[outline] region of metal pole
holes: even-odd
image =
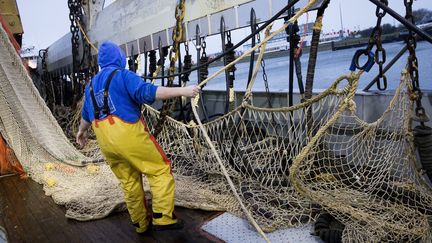
[[[289,34],[289,89],[288,104],[290,107],[293,106],[293,95],[294,71],[294,42],[293,38],[294,36],[293,29],[295,24],[288,26]],[[294,14],[294,6],[288,11],[288,14],[287,19],[291,18]]]

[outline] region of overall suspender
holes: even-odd
[[[92,101],[94,109],[95,114],[95,119],[99,119],[101,114],[106,114],[107,116],[110,115],[110,110],[108,100],[108,92],[111,81],[115,75],[119,70],[120,69],[115,69],[115,70],[111,72],[107,80],[103,94],[104,96],[103,105],[101,109],[99,108],[95,98],[94,91],[92,85],[92,79],[90,82],[89,88]]]

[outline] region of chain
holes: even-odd
[[[207,56],[206,53],[206,42],[205,37],[202,37],[201,40],[201,46],[202,52],[202,56]]]
[[[412,23],[414,23],[414,17],[412,11],[413,0],[404,0],[404,5],[406,9],[406,13],[405,18],[406,19]]]
[[[407,46],[409,51],[408,64],[408,70],[411,76],[412,80],[412,85],[414,90],[420,90],[419,84],[418,69],[418,59],[417,59],[415,50],[417,45],[416,40],[411,30],[409,30],[409,34],[406,40]],[[414,17],[412,11],[412,7],[413,1],[411,0],[404,0],[404,2],[406,9],[406,14],[405,18],[409,21],[414,24]]]
[[[408,71],[410,74],[412,83],[412,87],[414,95],[413,96],[416,103],[416,107],[415,112],[416,117],[414,119],[420,122],[423,127],[425,122],[430,121],[426,114],[424,107],[422,105],[422,96],[423,94],[420,88],[419,80],[418,61],[416,54],[416,47],[417,45],[415,37],[412,31],[410,29],[407,39],[406,37],[406,42],[408,49],[409,53],[408,60]],[[404,4],[406,8],[406,13],[405,18],[412,23],[415,24],[414,17],[412,11],[413,0],[404,0]]]
[[[227,44],[225,44],[225,52],[232,48],[234,46],[232,42],[231,41],[231,32],[229,31],[228,30],[226,34],[227,38]],[[229,52],[228,52],[226,56],[226,64],[228,64],[235,60],[235,51],[233,50]],[[235,65],[232,65],[231,67],[226,70],[231,74],[229,74],[233,79],[234,80],[235,78],[234,73],[236,70],[236,69]]]
[[[162,47],[161,41],[159,39],[159,59],[157,63],[157,65],[159,68],[157,72],[159,72],[160,71],[162,76],[164,76],[165,66],[165,62],[167,54],[168,56],[168,51],[169,47]],[[166,79],[162,78],[161,81],[161,85],[164,86],[165,86],[164,80]]]
[[[366,49],[367,53],[371,51],[375,44],[376,48],[374,58],[375,62],[379,68],[379,73],[377,83],[377,88],[382,91],[387,89],[387,78],[383,70],[384,70],[383,65],[386,61],[386,52],[382,45],[382,28],[381,24],[382,22],[382,18],[388,13],[377,6],[376,11],[377,22],[371,34],[368,42],[368,46]],[[380,0],[384,4],[388,7],[388,0]]]
[[[68,0],[68,6],[70,11],[69,15],[69,19],[71,23],[70,27],[70,31],[72,35],[71,39],[72,45],[73,68],[73,72],[74,72],[73,76],[76,76],[78,72],[78,68],[79,52],[78,52],[80,36],[79,35],[79,28],[76,21],[80,21],[82,17],[81,0]]]
[[[169,53],[170,62],[170,66],[168,74],[170,75],[176,73],[176,63],[179,57],[179,45],[183,38],[183,22],[185,14],[185,0],[180,0],[178,6],[177,4],[175,12],[176,24],[172,33],[173,46],[171,49]],[[168,86],[173,86],[173,83],[174,77],[170,77],[169,79],[168,77]]]
[[[206,54],[206,42],[204,37],[202,37],[201,41],[201,45],[202,53],[200,59],[200,65],[201,63],[200,72],[200,80],[203,81],[206,79],[207,79],[209,73],[208,69],[208,65],[203,65],[203,64],[207,63],[209,59]]]
[[[227,42],[230,43],[231,43],[231,31],[227,31],[226,35],[227,37]]]
[[[189,46],[188,42],[185,42],[184,45],[186,54],[185,52],[185,54],[183,64],[183,71],[186,72],[182,77],[182,80],[184,84],[189,81],[189,78],[190,72],[188,72],[192,67],[192,57],[189,53]]]
[[[71,76],[73,88],[73,93],[74,97],[72,106],[73,110],[76,106],[82,94],[82,86],[84,85],[87,74],[90,75],[89,73],[81,73],[81,67],[84,61],[85,55],[83,55],[82,60],[80,60],[79,53],[80,30],[79,26],[83,19],[83,13],[82,4],[81,0],[68,0],[69,14],[69,19],[71,23],[70,28],[71,35],[72,53],[72,74]],[[84,54],[87,50],[87,53],[91,56],[90,49],[88,44],[84,43],[83,48]],[[90,67],[92,62],[90,57],[87,57],[88,63]],[[90,68],[88,70],[90,73]]]
[[[184,44],[185,51],[188,56],[189,54],[189,41],[186,41]]]
[[[148,56],[149,54],[149,76],[151,76],[152,77],[154,73],[157,69],[157,64],[156,51],[154,50],[150,50]]]
[[[234,91],[234,87],[235,73],[236,69],[235,65],[233,65],[226,69],[227,87],[227,102],[225,108],[225,113],[234,109],[235,96]],[[224,51],[226,55],[224,59],[224,64],[227,65],[235,60],[235,52],[234,50],[228,51],[229,50],[234,46],[231,40],[231,31],[226,31],[227,42],[224,46]],[[222,32],[222,36],[226,33]]]
[[[137,61],[138,55],[134,55],[134,47],[132,44],[131,51],[131,56],[129,60],[128,61],[129,70],[135,73],[136,73],[136,72],[138,68],[138,59]]]
[[[267,94],[267,100],[270,108],[272,107],[271,105],[272,103],[270,95],[268,80],[268,78],[266,72],[265,65],[266,67],[264,58],[261,59],[261,60],[262,76],[264,82],[266,94]],[[260,37],[260,33],[259,32],[256,36],[257,38],[257,42],[260,43],[261,41]]]
[[[185,14],[185,0],[179,0],[175,10],[175,14],[176,24],[174,27],[172,34],[173,46],[169,52],[170,66],[168,70],[169,75],[176,73],[176,63],[179,57],[179,49],[180,43],[183,39],[183,22]],[[157,137],[162,130],[165,119],[168,114],[170,114],[174,107],[176,99],[165,100],[154,132],[154,136]],[[168,78],[167,86],[171,88],[174,84],[174,76]]]
[[[55,95],[51,93],[51,80],[49,77],[46,59],[47,57],[47,49],[44,49],[39,51],[39,56],[41,59],[41,64],[43,73],[42,76],[42,81],[44,82],[45,90],[45,99],[49,108],[53,111],[54,99],[51,98]]]

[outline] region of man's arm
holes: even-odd
[[[78,132],[77,131],[76,142],[82,147],[86,146],[88,135],[87,131],[88,129],[91,125],[91,123],[83,119],[81,119],[81,120]]]
[[[159,86],[156,91],[156,100],[164,100],[181,96],[190,97],[194,97],[199,93],[200,87],[196,86],[178,87],[167,87]]]
[[[196,96],[199,92],[200,88],[196,86],[178,87],[168,87],[156,86],[152,84],[145,82],[138,76],[134,73],[127,71],[125,74],[125,87],[131,98],[136,102],[142,104],[150,104],[157,100],[164,100],[172,98],[181,96],[192,97]]]

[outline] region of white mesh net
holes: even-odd
[[[244,101],[239,107],[219,118],[200,126],[193,124],[184,124],[168,117],[158,140],[172,162],[176,183],[176,203],[183,206],[211,210],[226,210],[242,216],[249,213],[260,227],[267,231],[308,223],[314,220],[323,209],[334,216],[345,225],[343,240],[349,242],[414,241],[418,239],[428,242],[432,241],[429,219],[431,212],[430,206],[432,201],[430,189],[423,182],[414,166],[415,158],[410,126],[412,106],[410,98],[409,76],[405,71],[402,75],[402,82],[387,110],[377,122],[367,123],[356,117],[353,98],[361,72],[341,77],[325,91],[306,102],[287,108],[258,108]],[[83,166],[82,161],[102,158],[94,140],[83,151],[86,157],[72,146],[37,92],[10,43],[4,30],[0,28],[0,131],[14,151],[24,167],[36,181],[44,184],[45,191],[58,203],[67,206],[67,216],[81,221],[103,217],[115,210],[124,209],[122,194],[118,182],[106,164]],[[146,105],[143,115],[151,130],[155,129],[159,112]],[[232,180],[237,196],[233,191],[227,180],[227,176]],[[246,207],[246,211],[242,210],[237,195]],[[338,88],[344,80],[349,82],[344,88]],[[212,152],[210,144],[216,148],[216,153]],[[208,135],[210,143],[204,138]]]
[[[96,169],[83,167],[82,161],[86,161],[90,159],[83,155],[70,143],[43,100],[40,96],[22,63],[20,58],[10,42],[4,29],[0,26],[0,132],[14,152],[28,174],[36,181],[43,184],[46,194],[52,196],[55,202],[66,206],[66,216],[80,220],[86,220],[104,217],[114,210],[122,206],[122,193],[114,176],[107,165],[102,165]]]
[[[310,110],[315,117],[320,118],[312,125],[316,129],[323,125],[334,112],[342,99],[337,97],[344,96],[344,92],[332,92],[332,94],[322,95],[315,99],[316,103],[312,106],[307,107],[303,104],[298,107],[266,110],[250,106],[240,107],[221,117],[204,125],[238,191],[248,208],[257,219],[260,226],[269,231],[282,227],[293,226],[309,222],[313,217],[313,206],[309,201],[298,195],[288,181],[289,168],[303,146],[309,142],[305,120],[305,112]],[[173,162],[173,169],[178,184],[177,188],[185,188],[186,196],[191,193],[201,195],[205,202],[212,202],[220,208],[241,214],[241,210],[235,198],[231,195],[229,187],[218,163],[203,137],[202,133],[196,125],[187,125],[168,118],[162,132],[158,137],[158,141]],[[150,129],[154,129],[153,124],[157,123],[158,112],[146,105],[144,112],[145,119]],[[198,203],[195,197],[185,198],[183,194],[178,194],[177,199],[181,205],[187,206]]]
[[[323,126],[295,159],[291,172],[291,180],[295,188],[303,195],[318,203],[347,226],[344,237],[346,241],[360,241],[371,242],[384,241],[411,242],[421,238],[426,242],[430,242],[430,227],[428,219],[432,212],[430,208],[432,200],[431,191],[420,176],[415,165],[415,152],[412,141],[413,137],[411,131],[411,116],[413,108],[413,103],[409,95],[410,78],[408,73],[404,71],[401,79],[401,83],[387,109],[379,119],[372,123],[367,123],[361,120],[355,113],[355,104],[351,97],[341,105],[330,121]]]

